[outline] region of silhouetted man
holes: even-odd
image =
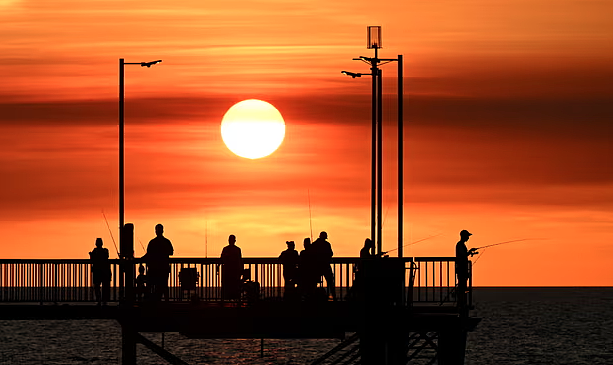
[[[318,278],[315,265],[313,252],[310,238],[306,237],[303,241],[303,245],[304,249],[300,252],[298,266],[298,284],[301,295],[305,296],[305,298],[310,298],[315,291],[317,284]]]
[[[235,235],[230,235],[228,240],[229,244],[223,248],[221,255],[222,267],[222,297],[225,299],[240,299],[240,293],[241,277],[243,273],[242,253],[240,248],[235,245],[236,241]]]
[[[94,290],[95,295],[98,305],[105,304],[109,300],[110,290],[111,272],[109,258],[109,252],[107,248],[103,248],[103,242],[101,238],[97,238],[95,244],[96,247],[89,253],[90,259],[92,263],[92,271]],[[102,287],[102,293],[101,290],[101,285]]]
[[[323,230],[320,234],[318,239],[313,242],[312,247],[317,273],[319,278],[323,275],[326,280],[328,294],[331,295],[333,300],[336,300],[335,289],[334,276],[331,265],[333,253],[331,245],[327,240],[328,237],[326,232]]]
[[[147,285],[149,286],[154,299],[159,300],[163,295],[168,301],[168,278],[170,271],[169,256],[173,255],[174,250],[170,240],[163,236],[164,226],[158,223],[155,227],[156,237],[149,242],[146,254],[142,257],[147,264]]]
[[[295,245],[294,241],[286,241],[287,249],[280,254],[279,259],[283,267],[283,275],[285,283],[285,295],[291,294],[294,290],[297,280],[297,272],[299,260],[299,254],[295,249]]]
[[[469,274],[468,269],[468,256],[472,256],[476,253],[476,249],[472,248],[468,251],[466,244],[472,234],[465,230],[460,231],[460,241],[456,245],[456,259],[455,266],[458,283],[457,286],[457,298],[459,307],[463,309],[466,305],[466,298],[467,282]]]

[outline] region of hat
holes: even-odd
[[[462,230],[460,233],[460,236],[469,236],[473,234],[471,233],[466,230]]]

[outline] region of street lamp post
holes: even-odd
[[[121,243],[122,239],[122,233],[125,221],[125,206],[124,208],[125,199],[124,192],[125,194],[124,161],[124,112],[124,101],[125,97],[124,90],[124,65],[138,65],[149,68],[153,65],[162,62],[162,60],[158,60],[149,62],[144,62],[132,63],[124,62],[124,58],[120,58],[119,61],[119,223],[120,235],[119,233],[120,251],[123,249]],[[120,256],[124,256],[128,254],[127,252],[120,252]]]
[[[124,65],[139,65],[142,67],[150,67],[155,64],[162,62],[162,60],[148,62],[130,63],[124,62],[124,58],[120,58],[119,61],[119,248],[120,250],[119,255],[121,260],[119,284],[120,290],[120,295],[127,304],[131,303],[134,297],[134,267],[131,261],[134,257],[133,240],[133,225],[124,223],[125,216],[124,205],[125,196],[124,159]],[[131,346],[124,346],[124,358],[135,358],[136,346],[134,342]]]
[[[371,66],[371,73],[367,74],[342,71],[342,73],[353,78],[368,75],[372,75],[372,154],[371,167],[372,171],[371,178],[371,238],[376,244],[377,255],[382,253],[382,158],[383,153],[382,148],[383,144],[382,135],[383,131],[382,124],[382,71],[378,66],[392,62],[398,62],[398,172],[398,256],[403,257],[403,132],[403,76],[402,72],[403,62],[402,54],[396,59],[383,59],[378,57],[378,49],[382,47],[380,26],[368,26],[368,38],[367,49],[374,49],[375,57],[371,58],[362,56],[352,59],[363,61]]]

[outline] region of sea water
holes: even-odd
[[[466,364],[613,364],[613,288],[479,288],[475,290],[476,309],[472,314],[483,319],[475,331],[468,335]]]
[[[467,342],[466,365],[511,364],[613,364],[613,288],[475,288],[475,308],[472,315],[483,319],[474,332],[469,333]],[[56,320],[34,321],[16,320],[12,321],[0,321],[0,364],[119,364],[121,356],[121,328],[114,320]],[[190,364],[307,364],[338,344],[340,340],[265,340],[262,357],[260,340],[200,340],[188,339],[176,333],[155,333],[142,334],[161,346],[163,340],[165,348]],[[165,364],[167,363],[142,345],[138,345],[138,364]]]

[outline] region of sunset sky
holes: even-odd
[[[164,60],[151,68],[126,65],[126,221],[136,224],[136,256],[154,235],[154,224],[162,223],[178,257],[217,257],[233,233],[245,257],[278,256],[288,239],[300,242],[309,235],[309,195],[314,234],[326,230],[336,256],[356,256],[370,232],[370,77],[350,79],[339,71],[369,72],[368,66],[351,58],[374,55],[366,46],[366,26],[382,25],[383,57],[405,56],[405,244],[434,235],[438,236],[405,248],[405,256],[453,256],[460,229],[472,231],[469,248],[518,239],[535,239],[488,248],[475,266],[474,285],[613,285],[613,104],[613,2],[585,0],[369,1],[278,0],[244,1],[98,0],[84,1],[0,0],[0,208],[3,258],[85,258],[99,236],[114,255],[115,250],[102,211],[118,239],[118,59],[134,62]],[[220,133],[221,118],[234,103],[254,97],[276,105],[286,121],[286,139],[271,156],[254,161],[236,156],[224,146]],[[384,251],[397,247],[396,63],[384,66]]]

